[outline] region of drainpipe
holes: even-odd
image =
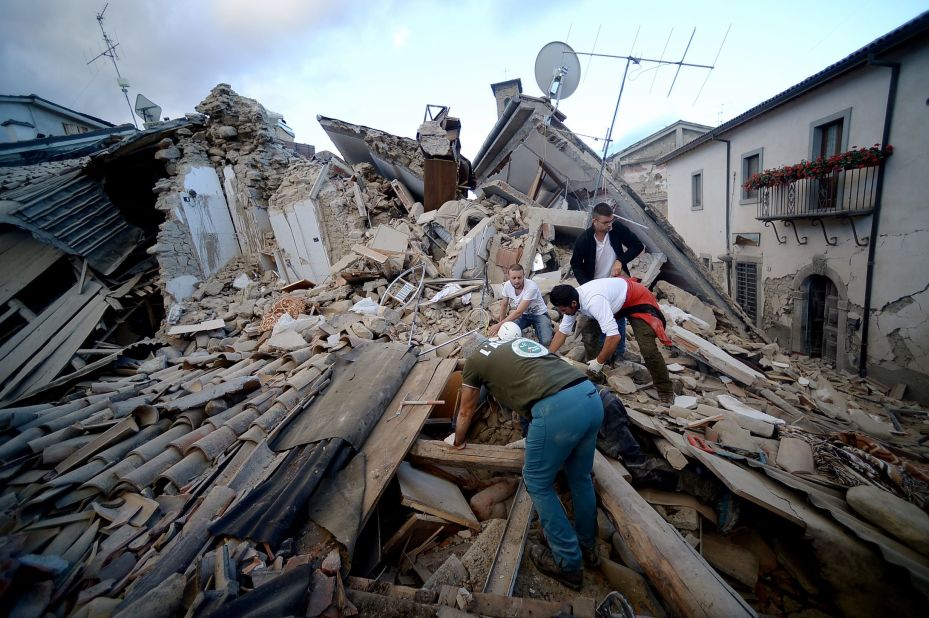
[[[731,171],[731,159],[730,154],[731,146],[731,142],[714,136],[711,140],[725,143],[726,147],[726,166],[725,189],[725,236],[726,256],[730,255],[730,214],[731,206],[730,201],[729,180]],[[727,265],[726,271],[727,293],[731,294],[731,260]]]
[[[882,164],[879,168],[876,182],[875,199],[869,243],[866,276],[866,283],[862,321],[862,328],[859,365],[859,374],[862,378],[867,375],[868,344],[873,283],[873,275],[881,209],[885,169],[886,164]],[[868,65],[886,67],[891,69],[881,146],[885,148],[888,143],[893,116],[900,67],[900,62],[877,61],[872,54],[868,56]]]

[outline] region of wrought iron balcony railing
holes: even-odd
[[[876,183],[880,165],[876,166],[837,171],[824,177],[799,179],[792,182],[757,188],[757,219],[765,221],[804,218],[815,219],[829,217],[844,217],[865,215],[872,212],[876,195]]]

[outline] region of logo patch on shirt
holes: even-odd
[[[536,342],[525,338],[520,338],[512,341],[512,351],[518,356],[526,358],[536,358],[548,354],[548,350]]]

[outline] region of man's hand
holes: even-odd
[[[455,445],[455,434],[453,431],[448,437],[444,439],[444,442],[453,448],[457,450],[461,450],[465,448],[466,442],[462,443],[459,447]]]
[[[615,260],[611,270],[611,277],[619,277],[623,275],[623,264],[619,260]]]
[[[597,359],[593,359],[588,362],[588,372],[595,374],[602,373],[602,369],[604,364],[599,362]]]
[[[492,337],[496,336],[500,328],[502,323],[497,323],[490,328],[489,332],[489,336]]]

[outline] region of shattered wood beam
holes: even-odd
[[[521,472],[524,458],[524,450],[502,446],[478,444],[469,444],[463,449],[459,450],[451,447],[443,441],[421,439],[416,441],[409,453],[410,460],[416,463],[462,467],[470,468],[475,467],[488,470],[510,472]]]
[[[612,517],[619,533],[632,551],[647,577],[675,615],[714,617],[756,616],[755,612],[695,550],[621,477],[602,454],[596,452],[593,467],[595,483],[602,502]]]
[[[366,485],[364,491],[362,514],[362,526],[366,523],[410,448],[415,441],[432,410],[433,406],[414,406],[406,408],[401,416],[391,421],[391,417],[406,396],[417,399],[438,399],[456,366],[456,359],[439,360],[419,362],[412,369],[391,403],[385,408],[388,412],[384,414],[372,430],[359,454],[364,455]]]
[[[521,481],[508,515],[506,527],[498,545],[493,562],[484,585],[483,592],[511,596],[516,582],[516,577],[520,567],[533,508],[532,502],[523,482]]]
[[[351,247],[352,251],[364,257],[372,260],[381,265],[387,262],[389,256],[369,248],[363,245],[357,244]]]

